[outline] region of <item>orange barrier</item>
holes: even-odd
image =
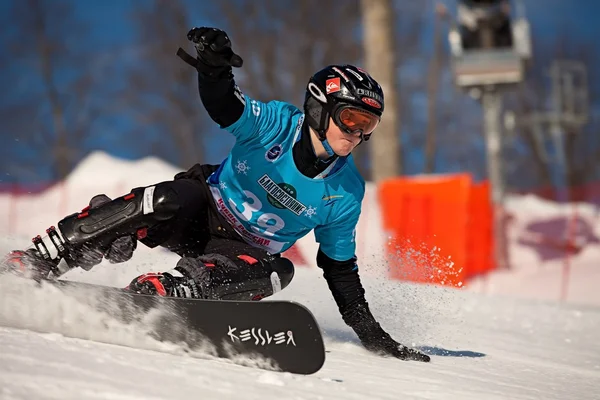
[[[492,215],[489,200],[489,191],[487,183],[474,185],[469,174],[443,176],[398,178],[382,182],[379,187],[379,195],[384,229],[390,234],[387,246],[390,276],[394,279],[459,287],[466,283],[467,279],[490,269],[492,237],[491,232]]]

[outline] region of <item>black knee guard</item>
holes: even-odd
[[[272,256],[259,260],[248,256],[232,259],[222,255],[214,254],[208,254],[196,258],[184,257],[178,262],[176,269],[184,275],[194,280],[200,292],[200,297],[210,299],[233,300],[258,300],[270,296],[288,286],[294,276],[294,266],[290,260],[276,256]]]
[[[130,235],[136,235],[140,238],[146,236],[146,230],[150,230],[161,223],[169,220],[176,215],[180,207],[176,192],[165,183],[158,185],[134,189],[130,193],[93,208],[87,208],[78,213],[66,217],[58,223],[59,230],[65,242],[65,246],[69,255],[66,260],[70,267],[81,266],[87,269],[89,268],[80,257],[82,249],[105,253],[113,242],[120,237]]]

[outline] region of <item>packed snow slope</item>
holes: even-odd
[[[363,280],[372,309],[384,328],[398,340],[432,354],[432,362],[428,364],[378,357],[363,349],[349,328],[344,325],[319,270],[299,268],[290,286],[272,298],[297,300],[310,308],[320,323],[326,339],[327,357],[324,367],[314,375],[301,376],[250,367],[251,360],[225,361],[198,352],[188,353],[176,345],[156,342],[144,335],[144,330],[121,325],[83,303],[77,303],[52,287],[35,288],[30,283],[6,277],[0,279],[0,399],[224,399],[512,399],[598,399],[600,391],[600,313],[598,309],[486,296],[470,292],[392,282],[367,274]],[[122,286],[139,273],[158,269],[173,262],[173,256],[161,251],[140,249],[132,261],[124,265],[101,265],[89,272],[77,270],[67,273],[67,279]],[[3,252],[16,244],[6,240],[0,246]]]

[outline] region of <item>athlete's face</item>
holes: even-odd
[[[339,156],[345,156],[349,155],[352,151],[361,141],[360,133],[350,134],[343,132],[335,123],[332,118],[330,118],[329,127],[326,133],[326,138],[328,142],[335,154]]]

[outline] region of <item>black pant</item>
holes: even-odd
[[[243,239],[219,213],[206,180],[218,167],[218,165],[204,165],[196,164],[187,171],[177,174],[172,181],[162,182],[155,186],[166,186],[176,193],[178,211],[174,218],[157,224],[148,230],[148,236],[140,241],[150,247],[160,246],[168,249],[183,257],[196,257],[201,255],[214,253],[226,256],[240,265],[244,263],[238,256],[247,255],[259,260],[272,257],[266,251],[246,243]]]

